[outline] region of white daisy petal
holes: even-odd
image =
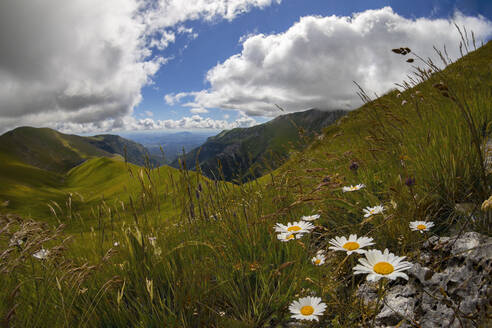
[[[344,192],[348,192],[357,191],[365,187],[365,185],[363,184],[358,184],[354,186],[353,185],[347,186],[342,187],[342,191]]]
[[[278,223],[274,226],[275,231],[278,232],[283,233],[300,234],[309,233],[315,228],[313,224],[309,222],[301,221],[297,222],[289,223],[285,225]]]
[[[304,297],[292,302],[289,308],[292,314],[292,318],[300,320],[306,320],[311,321],[313,320],[318,321],[319,319],[318,317],[322,315],[326,308],[326,304],[321,301],[321,298],[315,297]]]
[[[306,216],[302,216],[301,219],[303,221],[313,221],[317,219],[319,219],[320,215],[318,214],[314,214],[316,215]]]
[[[368,273],[367,280],[370,281],[377,281],[381,278],[386,278],[392,280],[394,280],[400,277],[408,280],[408,275],[402,272],[411,268],[413,264],[406,261],[402,261],[405,257],[399,257],[389,252],[389,250],[385,248],[384,252],[377,250],[368,250],[365,254],[366,259],[361,258],[358,265],[353,268],[355,274]]]
[[[333,250],[344,251],[349,255],[354,252],[361,253],[365,252],[361,248],[374,244],[372,242],[373,238],[363,237],[357,238],[357,234],[351,234],[348,239],[345,236],[332,238],[329,242],[329,249]]]
[[[422,233],[426,231],[430,231],[428,230],[435,225],[434,224],[432,221],[414,221],[409,223],[409,226],[412,231],[418,231]]]

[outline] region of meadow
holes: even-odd
[[[491,194],[491,171],[487,164],[487,142],[492,134],[492,42],[475,50],[474,43],[463,37],[463,57],[452,64],[444,49],[435,51],[439,62],[422,58],[405,48],[394,49],[395,55],[408,62],[414,73],[396,89],[380,97],[370,96],[363,90],[358,91],[365,104],[331,126],[304,151],[291,154],[290,160],[280,168],[254,181],[238,185],[209,179],[187,170],[184,162],[182,169],[141,167],[110,158],[91,159],[73,169],[55,185],[51,176],[42,178],[43,189],[33,185],[32,192],[46,194],[31,205],[39,210],[28,212],[29,190],[19,191],[14,201],[23,202],[24,209],[16,214],[1,213],[0,220],[0,326],[8,327],[283,327],[294,321],[289,310],[291,303],[301,297],[317,296],[327,305],[319,321],[303,321],[306,327],[372,327],[376,305],[366,306],[356,294],[357,288],[367,277],[352,273],[360,255],[329,249],[331,238],[353,234],[373,238],[373,248],[389,251],[417,264],[419,249],[429,236],[445,236],[471,230],[491,236],[491,214],[481,210],[481,205]],[[320,215],[312,223],[315,227],[284,241],[279,240],[275,225],[301,221],[302,216]],[[410,221],[432,221],[435,227],[422,234],[409,229]],[[383,212],[364,217],[364,208],[383,205]],[[483,311],[475,318],[479,327],[486,327],[490,322]],[[321,249],[325,254],[322,265],[315,265],[312,260]],[[344,192],[342,187],[365,184],[360,190]],[[42,248],[50,252],[45,256],[32,257]]]

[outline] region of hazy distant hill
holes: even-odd
[[[19,127],[0,136],[0,155],[8,156],[10,158],[14,158],[20,162],[42,169],[54,172],[65,172],[92,157],[113,157],[115,154],[124,156],[126,147],[127,159],[130,163],[143,164],[145,156],[147,152],[143,146],[137,143],[125,139],[118,136],[108,135],[101,135],[93,137],[83,137],[75,135],[64,134],[48,128]]]
[[[142,144],[146,148],[153,159],[157,160],[162,164],[171,164],[183,151],[188,152],[204,143],[208,137],[215,135],[217,133],[211,132],[178,132],[174,133],[164,132],[142,132],[138,133],[134,133],[122,134],[125,138],[130,139]],[[164,153],[164,158],[161,150],[161,146]]]
[[[194,168],[197,159],[203,173],[209,177],[218,179],[222,173],[224,179],[229,180],[237,179],[246,180],[260,176],[269,170],[277,168],[287,159],[291,150],[301,150],[315,133],[320,133],[323,128],[331,124],[347,112],[341,110],[328,112],[312,109],[306,111],[283,115],[263,124],[248,128],[238,128],[224,131],[216,136],[208,138],[202,146],[194,149],[182,158],[188,167]],[[178,159],[171,164],[175,167],[179,167]],[[300,138],[300,134],[306,138]]]

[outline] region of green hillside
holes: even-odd
[[[150,157],[148,150],[142,145],[136,142],[114,135],[105,134],[103,135],[98,135],[90,137],[86,137],[87,142],[95,146],[99,149],[103,150],[111,154],[118,154],[124,157],[128,162],[142,166],[148,165],[155,166],[159,166],[162,161],[156,156]]]
[[[8,206],[0,208],[0,212],[16,213],[26,217],[31,217],[45,221],[54,222],[53,210],[67,216],[68,211],[78,211],[79,215],[89,217],[93,207],[97,207],[103,200],[113,205],[121,201],[128,203],[129,198],[139,193],[143,184],[151,177],[163,185],[169,184],[172,178],[178,176],[178,170],[168,167],[163,167],[152,169],[143,168],[129,163],[125,163],[122,158],[115,157],[111,158],[107,157],[92,158],[75,167],[66,173],[56,173],[13,160],[2,154],[2,161],[0,161],[0,203],[8,201]],[[170,210],[172,202],[168,200],[163,200],[161,211]],[[154,191],[156,196],[164,199],[165,193],[164,189]],[[145,172],[145,176],[141,176],[141,172]]]
[[[311,141],[313,136],[345,114],[345,111],[324,112],[312,109],[307,111],[282,115],[266,123],[248,128],[238,128],[224,131],[216,136],[208,138],[203,145],[189,152],[181,159],[181,163],[186,163],[187,167],[194,168],[197,160],[203,174],[210,178],[240,181],[246,181],[260,176],[278,167],[288,159],[291,152],[301,150]],[[177,159],[171,166],[179,167],[180,163]]]
[[[141,145],[132,141],[113,135],[99,135],[91,137],[83,137],[75,135],[64,134],[48,128],[19,127],[0,136],[0,152],[21,162],[42,169],[59,173],[65,172],[78,165],[88,159],[94,157],[110,157],[117,156],[122,157],[126,156],[127,161],[139,165],[145,165],[146,148]]]

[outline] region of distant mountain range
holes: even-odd
[[[170,166],[179,167],[183,164],[193,169],[198,163],[203,174],[211,178],[220,179],[242,181],[250,180],[278,167],[289,157],[289,152],[293,150],[301,150],[306,146],[315,134],[321,133],[323,128],[333,123],[348,112],[342,110],[334,111],[323,111],[312,109],[306,111],[283,115],[276,118],[266,123],[248,128],[238,128],[224,131],[215,136],[208,138],[206,142],[173,162]]]
[[[218,132],[178,132],[174,133],[164,132],[148,132],[126,133],[120,135],[126,138],[142,144],[148,151],[152,159],[162,164],[171,164],[178,156],[183,154],[183,151],[188,152],[204,143],[208,137],[215,135]]]

